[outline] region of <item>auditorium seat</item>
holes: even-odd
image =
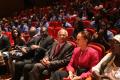
[[[94,28],[89,27],[85,28],[84,30],[88,31],[92,36],[96,31]]]
[[[11,32],[4,32],[1,34],[5,34],[9,39],[11,47],[12,46],[14,46],[14,39],[13,41]]]
[[[53,36],[56,40],[58,33],[58,31],[62,28],[60,27],[56,27],[54,30],[54,36]]]
[[[66,28],[67,32],[68,30],[68,35],[69,37],[73,35],[74,29],[73,27]]]
[[[92,42],[88,45],[88,46],[93,48],[97,50],[99,55],[99,60],[103,59],[102,58],[105,54],[104,55],[105,51],[105,47],[102,45],[98,43]]]
[[[89,20],[84,20],[82,21],[84,26],[86,27],[90,27],[91,25]]]
[[[25,32],[27,33],[22,33],[22,35],[27,43],[27,41],[28,41],[30,36],[29,33]]]

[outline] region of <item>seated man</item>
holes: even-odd
[[[11,46],[10,47],[10,42],[7,36],[2,34],[2,29],[0,27],[0,74],[2,74],[6,72],[7,71],[3,71],[5,70],[5,66],[2,68],[1,66],[5,65],[5,61],[6,63],[9,57],[9,54],[6,52],[4,52],[9,50]]]
[[[54,42],[53,46],[52,47],[49,51],[47,51],[45,56],[42,60],[41,59],[39,63],[36,63],[32,69],[29,74],[30,74],[30,80],[43,80],[45,79],[45,75],[47,75],[51,73],[52,72],[64,67],[68,64],[70,59],[72,55],[72,52],[74,48],[73,45],[68,42],[67,41],[68,33],[65,29],[61,29],[58,33],[58,41]],[[29,80],[28,78],[27,80]]]
[[[105,80],[103,79],[108,80],[120,80],[120,59],[119,61],[120,57],[120,34],[117,35],[116,34],[113,38],[111,46],[112,47],[109,53],[106,54],[103,58],[96,66],[92,68],[94,79],[95,80]]]
[[[2,34],[2,31],[0,27],[0,50],[1,52],[8,51],[10,48],[11,47],[9,39],[7,36]],[[7,56],[6,53],[5,56]]]

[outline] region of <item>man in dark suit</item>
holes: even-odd
[[[0,26],[0,74],[4,74],[6,71],[6,66],[2,64],[8,63],[7,62],[9,57],[9,54],[7,53],[3,53],[4,51],[8,51],[10,48],[10,43],[9,38],[5,35],[2,34],[2,30]]]
[[[43,27],[42,26],[40,33],[41,31],[40,35],[35,36],[30,42],[32,42],[28,44],[31,44],[30,47],[23,47],[22,50],[23,54],[24,52],[25,58],[25,59],[21,61],[16,62],[15,65],[15,71],[13,79],[14,78],[13,80],[19,80],[23,72],[24,66],[25,68],[25,70],[31,68],[32,65],[44,57],[44,53],[51,48],[54,41],[54,39],[50,36],[47,34],[47,28]],[[26,65],[30,64],[30,66],[28,66]],[[26,66],[28,67],[25,67]]]
[[[2,34],[2,31],[0,27],[0,51],[2,52],[7,51],[10,47],[10,42],[7,36]]]
[[[39,63],[36,63],[32,69],[29,74],[30,74],[30,80],[44,80],[44,79],[46,75],[52,73],[50,72],[54,72],[54,71],[64,67],[68,64],[70,59],[72,55],[72,52],[74,48],[72,44],[68,42],[67,41],[68,33],[65,29],[61,29],[58,33],[58,41],[54,42],[53,46],[52,47],[49,51],[47,51],[45,56],[42,60],[41,59]]]

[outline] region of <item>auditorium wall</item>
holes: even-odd
[[[24,9],[32,8],[34,6],[40,7],[47,6],[51,4],[53,4],[51,3],[55,1],[53,0],[0,0],[0,17],[5,17],[13,15],[14,13],[20,11]]]
[[[24,7],[24,0],[0,0],[0,17],[9,16],[10,16],[17,11],[19,11],[23,9]]]

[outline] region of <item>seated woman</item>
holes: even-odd
[[[120,59],[119,61],[120,55],[120,34],[119,34],[115,36],[114,35],[113,40],[111,45],[112,47],[109,53],[104,56],[102,60],[95,66],[92,68],[93,74],[93,78],[96,80],[102,80],[106,79],[109,80],[107,79],[112,80],[120,80]]]
[[[12,37],[14,41],[14,46],[17,46],[15,45],[20,46],[26,45],[24,44],[26,43],[25,40],[21,35],[20,31],[18,29],[14,28],[12,31]]]
[[[66,76],[68,80],[79,80],[84,79],[89,76],[91,75],[91,68],[96,65],[99,61],[99,58],[98,51],[94,49],[93,48],[88,46],[89,43],[91,39],[90,34],[88,32],[82,31],[83,32],[79,32],[77,36],[77,43],[78,47],[74,49],[72,57],[67,67],[66,66],[67,71],[65,71],[59,70],[53,73],[50,79],[51,80],[65,80],[65,78]]]
[[[9,67],[12,73],[13,67],[13,62],[11,61],[16,60],[23,59],[21,58],[23,54],[21,48],[21,47],[25,46],[26,43],[25,40],[21,35],[20,31],[16,28],[15,28],[11,30],[13,31],[11,32],[13,41],[14,41],[14,46],[11,46],[13,47],[9,50],[11,50],[9,56],[10,54],[9,63]]]

